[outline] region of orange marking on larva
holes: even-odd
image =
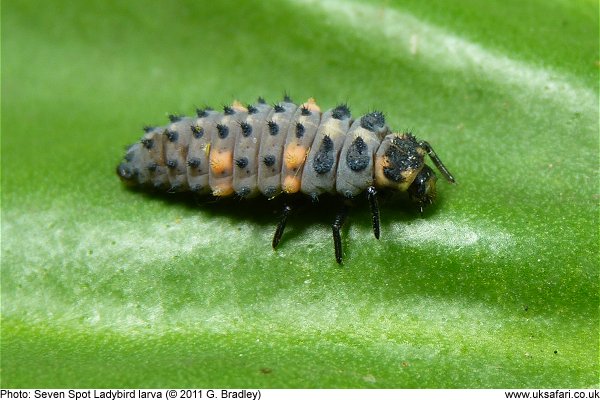
[[[289,175],[284,178],[284,181],[282,187],[283,191],[288,194],[295,193],[299,192],[301,187],[301,183],[300,179],[296,176]]]
[[[308,153],[306,149],[302,146],[295,144],[290,144],[285,150],[284,157],[285,165],[288,170],[295,170],[303,165]]]
[[[319,106],[316,103],[315,99],[311,97],[304,103],[303,103],[301,107],[305,107],[306,108],[312,112],[319,112],[321,111]]]
[[[212,192],[213,196],[220,197],[225,197],[233,194],[234,190],[232,185],[230,184],[232,183],[219,183],[214,187]]]
[[[228,175],[232,173],[233,167],[233,153],[230,151],[222,151],[214,150],[210,152],[210,164],[211,170],[214,175],[221,175],[225,174]]]

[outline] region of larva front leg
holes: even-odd
[[[348,211],[347,207],[344,203],[341,208],[338,212],[332,225],[332,229],[334,245],[335,255],[336,261],[339,265],[342,263],[343,255],[341,237],[340,232],[343,225],[346,219]]]
[[[281,217],[277,225],[275,233],[273,239],[272,243],[272,247],[275,249],[279,243],[283,234],[287,221],[287,219],[292,210],[290,206],[286,204],[283,209]]]
[[[379,239],[380,235],[380,225],[379,208],[376,195],[378,194],[374,186],[367,187],[367,199],[368,199],[372,216],[372,222],[373,232],[376,239]]]

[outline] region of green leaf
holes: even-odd
[[[598,2],[589,1],[340,1],[85,1],[4,1],[2,16],[2,387],[599,387],[598,162]],[[343,232],[344,265],[335,264],[330,229],[334,207],[312,208],[291,218],[279,249],[273,252],[270,242],[279,211],[270,203],[232,203],[202,206],[171,196],[150,196],[123,188],[114,172],[125,145],[139,139],[143,124],[164,124],[168,113],[192,113],[196,105],[220,106],[236,99],[250,103],[259,95],[275,102],[285,90],[298,102],[313,95],[324,109],[346,101],[356,116],[376,108],[385,111],[389,125],[428,140],[459,181],[455,186],[439,180],[439,201],[422,216],[405,200],[382,204],[382,238],[373,239],[367,206],[355,207]]]

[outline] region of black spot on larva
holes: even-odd
[[[408,134],[402,138],[397,137],[393,139],[391,144],[384,154],[388,161],[388,165],[383,171],[385,176],[392,181],[399,183],[403,182],[405,178],[402,175],[404,172],[420,168],[423,164],[423,156],[417,152],[418,144],[413,136]]]
[[[270,167],[274,165],[276,161],[276,157],[273,155],[268,155],[263,158],[263,162],[265,166]]]
[[[204,130],[202,127],[195,125],[191,125],[190,127],[194,138],[197,139],[198,139],[202,138],[204,134]]]
[[[245,197],[249,195],[250,193],[250,188],[248,187],[243,187],[236,193],[241,197]]]
[[[245,157],[241,157],[235,160],[235,162],[237,167],[241,169],[245,168],[248,164],[248,159]]]
[[[346,157],[346,162],[348,166],[351,170],[356,172],[364,170],[369,164],[370,160],[370,153],[368,147],[364,141],[361,137],[357,137],[351,144],[348,150]]]
[[[293,101],[291,97],[286,93],[285,93],[283,97],[283,101],[289,103],[293,103]]]
[[[223,111],[224,115],[232,115],[236,112],[235,111],[231,106],[226,106],[228,105],[224,106],[223,107]]]
[[[266,104],[266,102],[264,98],[259,96],[257,100],[258,103],[262,104]]]
[[[304,106],[302,106],[301,109],[301,115],[306,116],[311,115],[311,112],[308,107]]]
[[[171,160],[167,160],[166,165],[169,169],[172,169],[176,168],[178,163],[177,160],[173,159],[169,159]]]
[[[303,137],[305,132],[305,128],[303,124],[299,122],[296,125],[296,136],[297,138],[301,138]]]
[[[247,111],[249,115],[258,113],[258,109],[252,105],[247,105]]]
[[[147,149],[151,149],[152,148],[154,144],[154,140],[149,138],[142,138],[141,141],[142,145]]]
[[[252,133],[252,126],[246,122],[241,122],[240,125],[242,133],[243,136],[246,137],[250,136]]]
[[[345,104],[341,104],[332,110],[332,117],[335,119],[341,119],[348,118],[352,115],[351,114],[349,107]]]
[[[269,131],[271,135],[277,135],[279,131],[279,128],[277,123],[273,121],[269,121],[267,122],[269,130]]]
[[[385,123],[385,119],[384,114],[378,111],[374,111],[361,117],[360,123],[361,127],[368,130],[372,132],[379,130],[384,127]]]
[[[147,169],[151,172],[155,172],[158,167],[158,164],[154,162],[148,164]]]
[[[182,116],[174,114],[170,114],[169,113],[168,118],[172,123],[179,122],[182,118]]]
[[[147,133],[150,132],[156,128],[157,127],[151,126],[145,126],[141,129],[143,129],[143,131]]]
[[[202,109],[198,108],[196,109],[196,113],[198,117],[199,118],[203,118],[208,116],[208,109]]]
[[[285,108],[280,104],[274,104],[273,107],[275,113],[280,113],[285,111]]]
[[[190,190],[193,192],[200,192],[203,188],[203,186],[199,184],[195,184],[190,187]]]
[[[192,168],[198,168],[201,164],[201,160],[198,158],[192,158],[187,161],[187,165]]]
[[[274,187],[269,187],[265,189],[264,194],[267,197],[272,197],[276,195],[277,193],[277,189]]]
[[[165,132],[164,132],[167,138],[170,142],[176,142],[178,139],[178,133],[177,131],[165,130]]]
[[[229,130],[227,126],[222,124],[217,124],[217,129],[219,138],[224,139],[228,136],[229,132]]]
[[[330,171],[333,167],[334,161],[333,146],[333,142],[329,136],[325,136],[322,141],[318,150],[314,157],[313,162],[313,168],[317,174],[324,174]]]

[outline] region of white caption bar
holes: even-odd
[[[77,400],[168,399],[184,399],[188,400],[203,399],[226,399],[275,400],[279,399],[292,400],[304,400],[308,398],[312,400],[334,400],[375,399],[379,400],[396,399],[422,400],[439,399],[467,400],[476,399],[600,399],[600,390],[596,389],[58,389],[0,389],[0,399],[72,399]]]

